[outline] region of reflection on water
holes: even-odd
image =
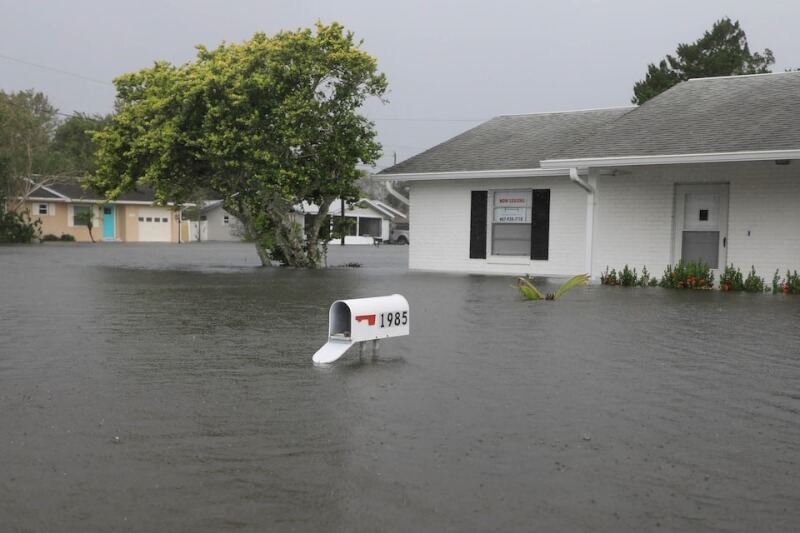
[[[179,246],[127,245],[0,247],[0,413],[0,519],[12,530],[106,530],[489,531],[572,530],[787,531],[800,520],[800,423],[800,299],[785,296],[592,287],[574,289],[558,302],[524,302],[505,278],[407,272],[405,247],[333,248],[329,264],[362,263],[362,267],[307,271],[258,268],[255,253],[247,244]],[[313,366],[311,356],[325,342],[329,306],[334,300],[400,293],[411,303],[411,336],[383,340],[378,356],[353,349],[333,365]]]

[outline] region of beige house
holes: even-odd
[[[142,187],[138,192],[127,193],[115,201],[106,203],[93,192],[84,190],[77,181],[72,180],[40,187],[31,194],[25,205],[33,220],[41,220],[41,230],[43,235],[51,234],[59,237],[63,234],[72,235],[76,241],[90,242],[93,236],[95,241],[126,242],[179,242],[179,220],[172,206],[155,206],[153,192]],[[92,233],[91,237],[86,225],[78,224],[76,218],[87,212],[93,213]]]

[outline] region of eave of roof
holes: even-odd
[[[741,152],[660,155],[642,156],[629,156],[563,159],[544,160],[540,163],[543,169],[561,170],[572,167],[582,169],[591,168],[600,168],[629,166],[712,163],[739,162],[800,159],[800,149],[796,150],[780,150]]]
[[[568,175],[568,170],[562,167],[554,168],[502,169],[475,171],[436,172],[426,173],[392,174],[381,174],[373,175],[372,179],[379,181],[412,181],[445,180],[490,179],[519,178],[531,178],[558,177]]]

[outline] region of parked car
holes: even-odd
[[[391,233],[389,241],[396,244],[405,245],[409,244],[410,240],[409,235],[409,223],[396,223]]]

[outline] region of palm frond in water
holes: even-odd
[[[544,294],[535,287],[529,279],[522,277],[517,278],[516,284],[511,286],[518,291],[528,300],[538,300],[542,299],[549,300],[556,300],[569,290],[577,286],[585,284],[589,278],[588,274],[581,274],[573,277],[568,280],[554,293]]]
[[[559,299],[563,294],[574,287],[586,284],[589,278],[588,274],[581,274],[573,277],[568,280],[556,291],[555,295],[555,299]]]
[[[518,291],[528,300],[535,300],[544,299],[545,295],[538,290],[528,279],[521,277],[516,279],[516,284],[511,286]]]

